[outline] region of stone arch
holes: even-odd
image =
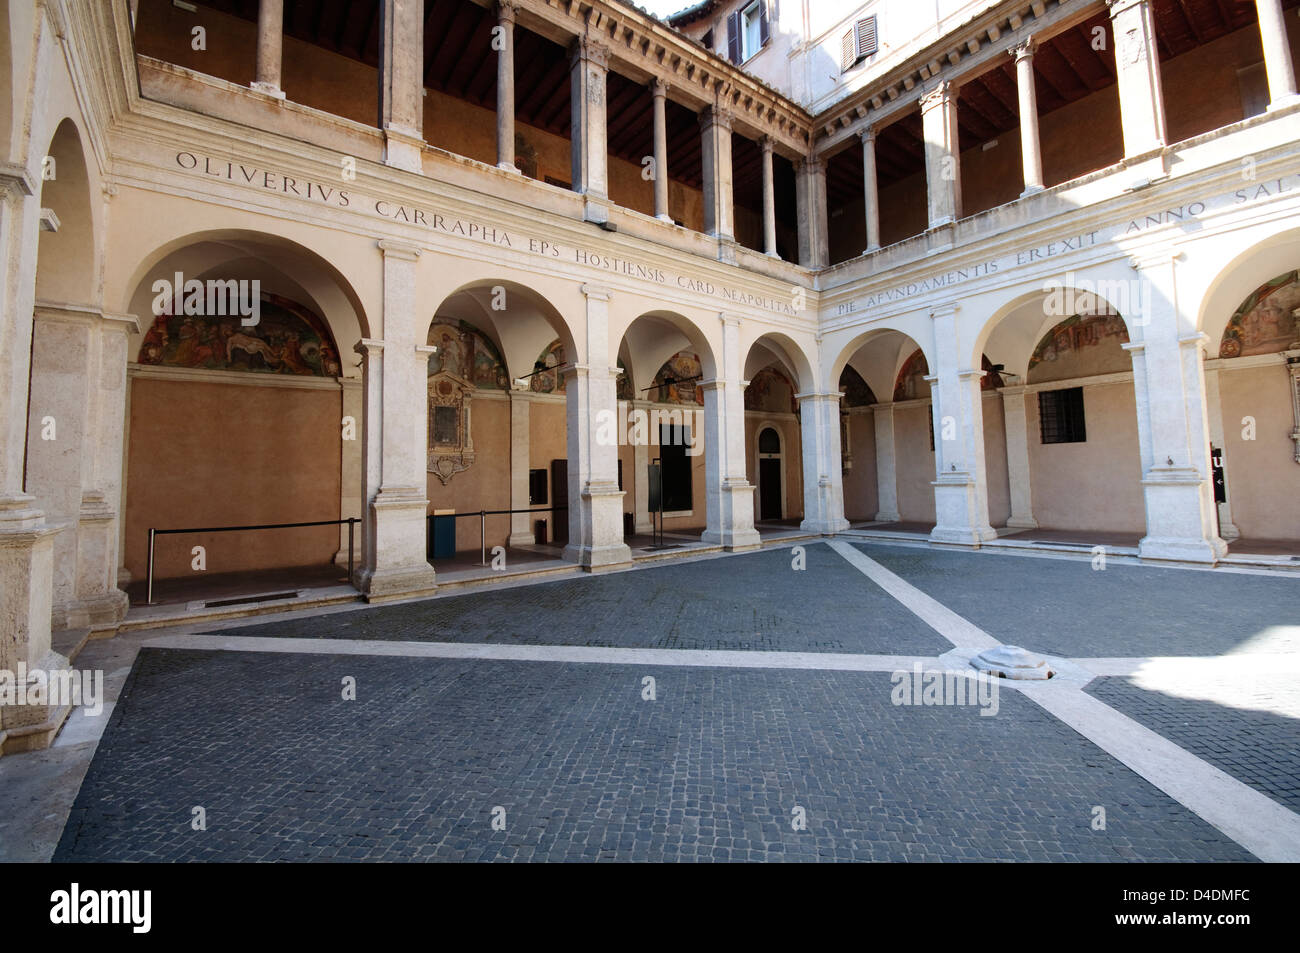
[[[1223,335],[1233,315],[1252,293],[1276,277],[1286,274],[1300,267],[1300,228],[1292,228],[1249,243],[1218,270],[1207,286],[1198,310],[1196,328],[1209,338],[1207,357],[1218,357]]]
[[[37,301],[61,303],[90,304],[97,298],[99,267],[95,204],[91,198],[90,172],[80,131],[72,118],[65,118],[58,123],[42,162],[35,171],[40,176],[42,213],[36,276]]]
[[[817,385],[814,362],[802,345],[788,335],[778,332],[764,332],[755,337],[744,349],[743,374],[745,379],[749,379],[774,359],[781,365],[801,393],[814,390]]]

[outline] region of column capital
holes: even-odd
[[[870,144],[874,144],[876,137],[876,131],[874,125],[870,124],[859,130],[857,134],[861,142],[865,145]]]
[[[707,130],[712,126],[716,125],[727,131],[731,131],[734,117],[730,111],[720,106],[714,104],[706,107],[699,115],[699,123],[702,129]]]
[[[945,106],[954,101],[956,96],[956,86],[951,80],[942,80],[933,87],[922,94],[920,98],[921,112],[925,113],[936,107]]]
[[[815,392],[795,393],[794,398],[801,403],[806,401],[813,402],[818,401],[837,402],[841,401],[844,395],[839,392],[827,392],[823,393]]]
[[[955,316],[960,309],[960,304],[956,302],[947,302],[933,307],[930,312],[931,319],[935,320],[946,317]]]
[[[612,297],[612,291],[607,287],[591,284],[582,284],[581,291],[588,300],[595,300],[608,302]]]
[[[775,140],[771,135],[765,134],[760,138],[759,143],[762,152],[764,156],[770,156],[774,150]]]
[[[973,369],[958,371],[957,378],[962,381],[981,380],[988,372],[982,369],[977,370]]]
[[[1135,6],[1146,5],[1150,5],[1150,0],[1105,0],[1110,15],[1112,19]]]
[[[1026,36],[1019,42],[1010,47],[1007,52],[1014,57],[1017,63],[1023,60],[1031,60],[1031,61],[1039,45],[1032,34]]]
[[[1209,336],[1204,332],[1199,331],[1180,336],[1178,340],[1180,347],[1191,349],[1198,349],[1204,353],[1208,348],[1211,342]]]
[[[741,316],[730,313],[724,312],[719,314],[719,320],[723,326],[739,327],[742,321]]]
[[[570,48],[570,54],[571,62],[575,64],[581,61],[603,69],[607,69],[610,49],[606,46],[584,34],[575,38]]]
[[[802,174],[825,174],[826,170],[826,160],[818,156],[809,156],[799,158],[796,163],[796,171]]]
[[[513,24],[516,20],[518,5],[512,0],[498,0],[497,5],[497,15],[499,24]]]
[[[1129,256],[1128,263],[1134,270],[1140,272],[1166,265],[1172,265],[1186,257],[1185,252],[1166,246],[1141,251]]]
[[[998,392],[1005,397],[1023,397],[1027,392],[1027,385],[1023,384],[1017,385],[1007,385],[997,388]]]
[[[364,357],[381,355],[384,348],[384,341],[377,339],[370,339],[362,338],[354,345],[353,350]]]
[[[0,161],[0,191],[8,191],[27,196],[35,194],[36,190],[35,179],[26,167],[16,163]]]
[[[649,87],[652,94],[655,98],[666,98],[669,90],[669,85],[662,79],[655,77],[651,82]]]
[[[377,246],[383,253],[385,260],[391,257],[398,260],[415,261],[419,258],[422,250],[418,245],[386,239],[377,240]]]

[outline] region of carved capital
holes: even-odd
[[[517,4],[511,0],[498,0],[497,9],[498,23],[502,25],[511,24],[515,24],[518,9]]]
[[[583,62],[607,70],[610,51],[608,47],[583,34],[575,39],[570,49],[571,63]]]
[[[1008,49],[1008,53],[1014,57],[1017,63],[1023,60],[1028,60],[1032,62],[1033,57],[1036,52],[1038,45],[1034,37],[1031,35],[1025,37],[1022,41],[1014,45]]]

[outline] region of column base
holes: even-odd
[[[609,200],[607,196],[594,193],[584,193],[584,221],[605,227],[610,226],[609,217]],[[616,226],[609,229],[616,230]]]
[[[426,144],[418,130],[389,126],[384,131],[385,139],[384,162],[388,166],[418,173],[422,172],[422,156]]]
[[[662,222],[672,225],[676,224],[674,219],[669,215],[664,214],[662,215],[655,215],[656,219]]]
[[[1036,184],[1034,185],[1026,186],[1024,190],[1020,193],[1020,197],[1022,198],[1044,191],[1045,187],[1042,185]]]
[[[719,502],[716,525],[705,530],[701,536],[701,541],[713,545],[719,545],[730,551],[739,551],[755,549],[761,547],[761,537],[753,525],[753,495],[756,488],[744,478],[725,478],[719,489]]]
[[[592,481],[580,495],[581,505],[585,510],[584,538],[577,542],[569,542],[564,551],[564,558],[589,571],[597,571],[630,565],[632,561],[631,551],[622,537],[622,501],[625,493],[612,481]]]
[[[1290,108],[1300,104],[1300,94],[1291,94],[1281,98],[1275,102],[1271,102],[1266,108],[1266,112],[1274,112]]]
[[[411,567],[376,570],[364,568],[358,572],[355,585],[368,603],[380,602],[424,596],[434,594],[437,588],[436,573],[433,567],[426,564],[425,568]]]
[[[94,628],[115,628],[126,616],[129,606],[129,600],[125,592],[116,589],[111,592],[84,599],[76,600],[54,606],[52,614],[52,629],[59,630]]]
[[[7,705],[0,708],[0,755],[41,750],[50,746],[72,708],[70,701],[60,699],[58,704],[37,704]],[[51,676],[70,667],[68,659],[56,652],[47,651],[36,662],[24,665],[27,672],[38,671],[46,672],[47,686]],[[16,667],[15,672],[23,671]]]
[[[845,519],[805,519],[800,524],[800,530],[804,532],[815,533],[820,535],[833,536],[847,531],[850,527],[849,521]]]
[[[285,100],[285,93],[275,84],[257,81],[249,83],[249,89],[255,92],[268,97],[279,100]]]
[[[891,512],[879,511],[874,515],[873,520],[879,522],[897,522],[901,521],[901,515],[897,512]]]
[[[712,545],[720,545],[726,550],[731,552],[752,550],[762,547],[762,540],[758,531],[752,528],[737,528],[714,531],[705,531],[701,536],[701,542]]]
[[[1037,520],[1031,517],[1011,517],[1006,522],[1007,528],[1026,529],[1037,529],[1040,525]]]
[[[500,170],[518,174],[522,171],[512,162],[498,162],[496,166]]]
[[[534,545],[536,541],[534,534],[530,532],[511,533],[507,540],[508,547],[518,547]]]
[[[968,473],[956,472],[945,474],[931,484],[935,487],[936,524],[929,537],[931,542],[939,544],[979,547],[982,543],[996,538],[996,533],[988,523],[986,517],[982,519],[977,515],[975,483]]]
[[[1227,554],[1227,545],[1217,537],[1213,540],[1147,536],[1139,542],[1139,557],[1144,561],[1158,561],[1188,563],[1198,563],[1214,565]]]

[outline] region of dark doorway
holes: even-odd
[[[556,508],[550,512],[552,529],[551,538],[553,543],[560,544],[567,544],[569,538],[568,511]],[[554,489],[553,494],[557,499],[562,492],[567,501],[568,493],[567,459],[560,459],[551,461],[551,484]]]
[[[782,519],[781,494],[781,459],[760,459],[759,464],[760,502],[760,520],[778,520]]]
[[[782,465],[780,437],[773,428],[768,427],[760,432],[758,441],[759,457],[759,520],[779,520],[783,518],[782,505]]]

